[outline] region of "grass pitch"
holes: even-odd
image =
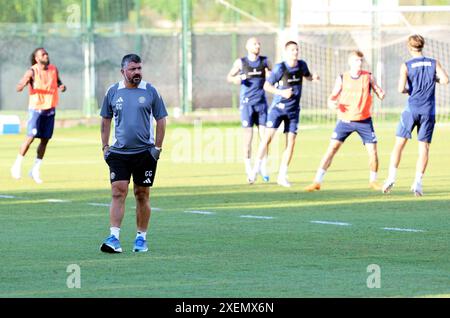
[[[24,160],[21,180],[10,179],[9,170],[25,135],[1,136],[0,171],[0,297],[321,297],[449,297],[450,172],[448,161],[450,153],[450,126],[436,126],[429,166],[424,179],[424,197],[416,198],[408,191],[414,177],[418,143],[414,138],[406,147],[395,187],[389,196],[368,189],[367,155],[357,135],[352,135],[340,150],[327,174],[321,192],[307,193],[302,190],[313,178],[321,157],[326,149],[333,126],[301,127],[289,175],[294,187],[287,189],[276,185],[276,171],[283,142],[280,136],[271,148],[271,181],[264,185],[260,178],[254,186],[246,184],[240,149],[240,129],[233,126],[169,126],[154,186],[151,191],[152,217],[148,237],[150,253],[136,254],[131,252],[135,231],[134,202],[131,185],[121,235],[123,254],[104,254],[99,251],[100,244],[109,233],[108,208],[110,193],[107,167],[102,158],[99,127],[56,128],[41,169],[43,184],[34,184],[26,175],[34,159],[37,140]],[[379,142],[380,182],[386,177],[390,151],[394,142],[395,124],[375,124]],[[67,269],[70,264],[79,265],[81,288],[68,288],[67,281],[71,274]],[[367,269],[372,263],[379,266],[380,288],[367,288],[373,274]],[[348,223],[348,225],[323,224],[315,221]],[[396,231],[383,228],[396,228],[410,231]]]

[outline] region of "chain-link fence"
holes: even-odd
[[[395,11],[399,16],[395,23],[374,25],[335,25],[328,22],[317,26],[305,24],[297,26],[287,20],[291,2],[284,0],[247,2],[243,1],[161,0],[73,1],[21,1],[22,6],[13,7],[10,2],[4,3],[8,10],[23,10],[25,14],[6,21],[0,16],[0,90],[0,110],[24,110],[27,104],[27,93],[15,93],[15,86],[30,64],[29,56],[35,47],[43,46],[48,50],[51,62],[59,68],[61,78],[68,88],[60,100],[59,108],[77,110],[85,114],[89,96],[95,101],[90,114],[97,113],[107,88],[121,79],[120,62],[123,55],[133,52],[140,54],[144,63],[144,78],[159,90],[170,110],[175,108],[195,111],[219,108],[225,108],[237,114],[239,87],[226,82],[226,76],[235,59],[245,55],[245,42],[248,37],[256,35],[261,42],[263,52],[274,64],[281,61],[283,42],[290,37],[300,42],[300,58],[307,62],[311,70],[322,76],[319,83],[305,82],[302,100],[302,116],[316,122],[333,121],[335,116],[326,109],[326,100],[331,91],[336,77],[347,69],[347,55],[353,49],[361,49],[366,55],[366,67],[372,71],[387,94],[383,103],[375,103],[375,115],[382,118],[397,114],[404,106],[407,97],[396,92],[400,64],[409,58],[405,39],[414,31],[423,34],[426,39],[425,54],[437,58],[446,69],[450,69],[450,11],[449,7],[408,11]],[[440,120],[448,120],[450,112],[450,95],[448,87],[437,87],[437,104]],[[363,12],[381,16],[385,13],[368,8]],[[60,13],[49,20],[47,10]],[[41,2],[39,15],[36,5]],[[27,7],[24,2],[30,2],[33,6]]]

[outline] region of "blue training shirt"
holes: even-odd
[[[293,92],[292,96],[288,100],[279,95],[274,95],[272,103],[272,107],[278,104],[283,104],[283,108],[289,111],[292,110],[298,110],[300,107],[300,101],[302,90],[303,77],[309,77],[311,74],[306,63],[302,60],[298,60],[297,66],[291,68],[286,62],[283,62],[276,64],[268,80],[267,80],[270,84],[274,85],[278,83],[278,89],[283,89],[292,88]]]
[[[105,118],[114,118],[113,143],[110,148],[111,152],[126,154],[132,154],[142,152],[154,146],[154,137],[153,118],[158,120],[168,115],[163,100],[155,88],[150,84],[142,80],[137,88],[126,88],[123,81],[109,87],[103,101],[100,115]]]
[[[241,82],[240,95],[240,101],[241,105],[247,105],[251,106],[259,104],[267,105],[267,103],[264,89],[263,88],[265,80],[265,71],[268,66],[267,63],[267,57],[263,56],[258,56],[258,59],[255,61],[251,61],[246,57],[241,58],[242,66],[241,74],[246,74],[246,79]]]
[[[436,60],[434,59],[422,56],[411,59],[406,62],[407,72],[408,92],[409,96],[407,109],[413,113],[431,115],[435,115],[435,97],[436,75]]]

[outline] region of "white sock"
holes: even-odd
[[[250,174],[252,170],[251,163],[251,159],[249,158],[245,158],[244,160],[246,173],[249,174]]]
[[[256,175],[260,171],[262,162],[262,160],[257,158],[256,160],[255,158],[255,162],[254,169],[253,167],[252,173]]]
[[[388,180],[391,181],[395,181],[397,172],[397,168],[393,167],[395,166],[390,166],[389,169],[389,173]]]
[[[421,184],[422,182],[423,173],[419,172],[416,172],[415,181],[416,184]]]
[[[19,154],[18,154],[15,162],[14,165],[19,166],[21,166],[24,156],[23,156]]]
[[[42,159],[40,159],[36,158],[35,162],[32,169],[36,171],[38,171],[39,170],[42,163]]]
[[[268,176],[267,167],[267,159],[268,159],[266,155],[262,160],[261,162],[260,171],[262,176]]]
[[[316,173],[316,175],[314,181],[317,183],[321,184],[323,181],[323,179],[326,173],[326,170],[325,170],[321,168],[319,168]]]
[[[369,183],[370,182],[375,182],[377,179],[377,172],[373,171],[370,171]]]
[[[120,232],[120,228],[118,227],[110,227],[110,234],[115,236],[118,240],[119,238]]]
[[[288,167],[287,165],[281,164],[279,170],[279,175],[277,175],[281,178],[285,178],[287,177],[287,173]]]
[[[146,240],[146,236],[147,232],[142,232],[138,231],[136,237],[136,238],[141,237],[145,240]]]

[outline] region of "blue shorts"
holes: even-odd
[[[250,106],[251,105],[242,105],[241,103],[240,109],[241,123],[243,128],[247,128],[260,125],[265,126],[267,117],[267,104],[258,104]]]
[[[369,143],[369,144],[373,143],[377,143],[377,139],[374,130],[373,123],[371,118],[367,118],[367,119],[359,121],[351,121],[347,122],[347,121],[338,120],[332,136],[331,138],[339,141],[344,142],[349,135],[356,131],[361,138],[364,144]]]
[[[299,123],[299,117],[300,111],[299,109],[286,111],[285,109],[281,109],[277,106],[274,106],[269,109],[267,121],[266,126],[268,128],[273,128],[278,129],[282,121],[284,124],[284,133],[288,133],[288,132],[292,133],[297,134],[298,127]]]
[[[396,136],[408,139],[412,139],[412,132],[417,125],[417,139],[422,142],[431,143],[432,137],[434,131],[435,121],[435,115],[429,115],[417,114],[407,111],[403,111],[401,115],[400,121],[398,125],[397,130]]]
[[[52,137],[54,128],[55,110],[54,108],[46,110],[29,110],[29,118],[27,126],[27,135],[31,137],[38,138],[50,139]]]

